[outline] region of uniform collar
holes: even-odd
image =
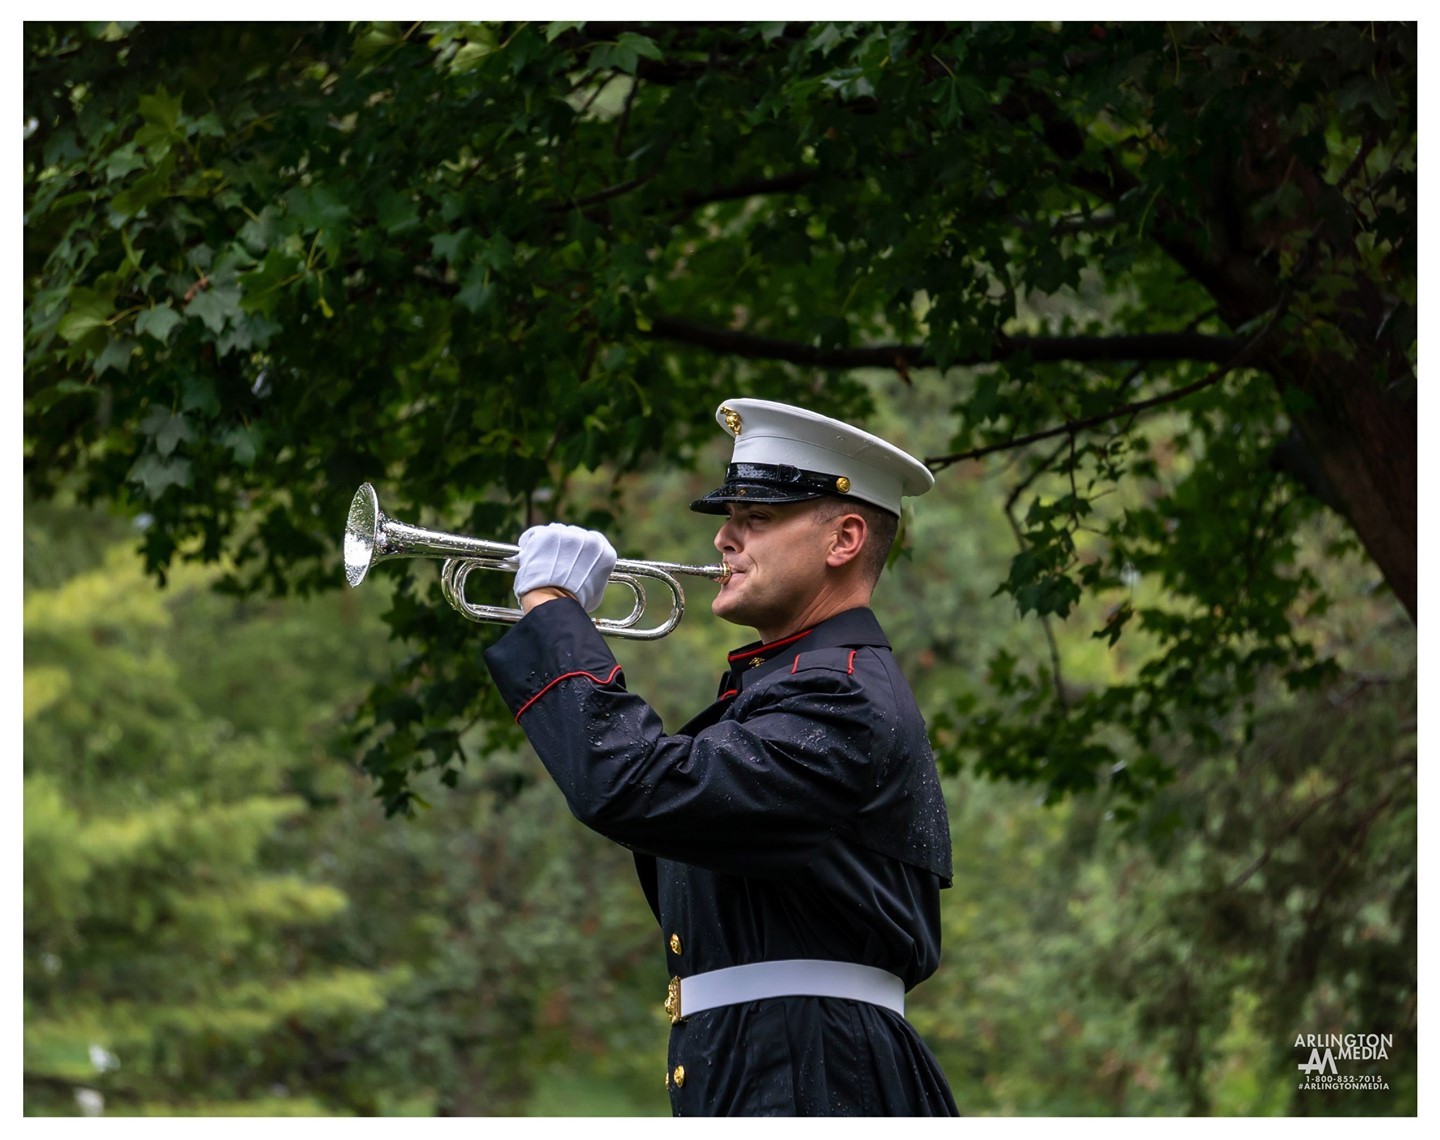
[[[872,611],[867,607],[858,607],[840,613],[810,628],[770,642],[756,641],[731,651],[727,656],[729,668],[721,684],[722,695],[730,690],[739,691],[782,666],[792,663],[796,654],[822,648],[844,647],[879,646],[890,649],[889,643]]]

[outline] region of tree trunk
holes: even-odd
[[[1408,376],[1395,377],[1380,351],[1344,360],[1337,352],[1276,356],[1266,363],[1283,391],[1291,387],[1307,395],[1314,405],[1291,416],[1358,538],[1413,621],[1417,621],[1417,542],[1418,424],[1416,399]]]

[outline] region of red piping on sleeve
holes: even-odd
[[[617,663],[608,676],[602,679],[586,671],[573,671],[554,678],[522,705],[515,715],[515,719],[518,723],[521,716],[537,701],[554,686],[565,679],[576,677],[587,677],[598,685],[610,684],[621,670],[621,665]]]
[[[725,700],[736,695],[739,690],[732,688],[721,695],[717,700]]]

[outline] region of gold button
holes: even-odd
[[[683,1065],[677,1065],[674,1070],[673,1075],[674,1084],[678,1088],[682,1088],[685,1080],[685,1070]]]
[[[836,480],[836,489],[841,493],[848,493],[851,483],[847,477],[843,476],[839,476]]]
[[[669,940],[669,946],[672,953],[676,955],[680,955],[682,951],[682,945],[681,940],[678,934],[672,933]]]

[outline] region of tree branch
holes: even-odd
[[[694,190],[685,192],[673,207],[683,213],[710,203],[775,193],[786,193],[798,190],[817,180],[822,174],[817,168],[803,167],[773,177],[748,179],[728,186],[718,187],[705,191]]]
[[[688,190],[676,198],[661,202],[648,210],[652,214],[674,212],[673,221],[703,205],[769,194],[794,192],[817,180],[821,172],[812,168],[800,168],[774,177],[748,179],[726,186],[713,187],[705,190]],[[544,207],[548,212],[555,213],[577,209],[583,210],[628,193],[648,183],[660,174],[662,167],[658,165],[650,172],[577,198],[551,202]],[[604,221],[603,216],[596,211],[586,215],[596,221]]]
[[[935,471],[966,459],[975,459],[994,452],[1011,449],[1056,436],[1073,433],[1128,415],[1133,415],[1151,408],[1175,402],[1218,383],[1231,372],[1245,365],[1259,353],[1275,327],[1288,309],[1289,293],[1287,289],[1265,325],[1226,362],[1200,379],[1167,393],[1122,405],[1078,420],[1069,420],[1057,426],[1034,433],[948,456],[927,458],[925,463]]]
[[[1241,351],[1241,339],[1186,332],[1100,336],[999,336],[990,351],[949,361],[949,366],[963,367],[996,362],[1026,353],[1036,363],[1065,361],[1079,363],[1131,360],[1225,362]],[[784,339],[706,325],[684,318],[657,315],[648,334],[652,339],[671,341],[743,358],[773,360],[808,366],[834,368],[875,367],[905,369],[937,366],[935,359],[920,346],[900,344],[828,349]]]
[[[1051,428],[946,456],[925,458],[926,465],[936,471],[965,460],[978,458],[997,452],[1016,448],[1061,435],[1067,435],[1102,424],[1114,419],[1178,401],[1219,382],[1239,365],[1238,361],[1221,366],[1196,381],[1167,393],[1127,404],[1077,420],[1069,420]]]
[[[653,180],[661,172],[658,166],[646,174],[638,176],[580,197],[554,202],[546,206],[547,211],[553,213],[577,209],[583,209],[623,195]]]

